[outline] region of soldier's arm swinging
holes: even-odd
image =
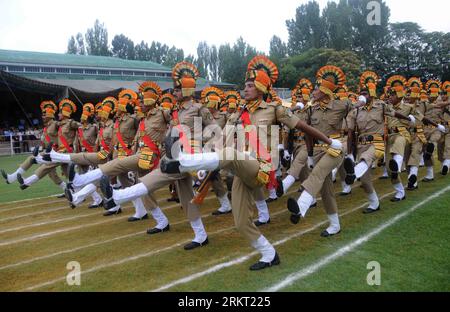
[[[296,128],[304,132],[305,132],[305,134],[314,138],[327,144],[332,144],[332,140],[329,138],[324,134],[318,130],[308,125],[304,122],[303,121],[299,121],[296,126]]]

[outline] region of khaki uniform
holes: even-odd
[[[103,129],[101,137],[99,130],[95,144],[96,147],[99,152],[91,153],[82,153],[70,154],[71,161],[78,165],[90,166],[94,166],[106,163],[108,160],[109,153],[105,151],[103,145],[102,147],[101,141],[104,140],[104,142],[109,148],[110,154],[112,150],[112,140],[114,129],[114,124],[113,120],[109,119],[104,124],[101,129]]]
[[[445,133],[443,139],[438,146],[439,148],[438,147],[439,160],[442,161],[446,159],[450,159],[450,101],[449,104],[445,106],[442,110],[441,118],[442,124],[446,127],[447,131],[446,135]]]
[[[41,144],[44,149],[47,148],[50,143],[56,143],[58,140],[58,122],[54,120],[50,120],[46,126],[44,127],[44,131],[41,137]],[[49,177],[56,185],[60,185],[62,182],[61,178],[58,175],[55,168],[47,173]],[[34,163],[34,156],[30,156],[19,166],[25,171],[31,168]],[[51,141],[47,143],[47,137]]]
[[[221,198],[227,194],[227,189],[225,185],[224,186],[223,178],[226,174],[226,172],[222,170],[218,176],[217,178],[212,181],[212,188],[215,194],[218,198]],[[213,113],[212,114],[216,124],[222,129],[224,129],[228,119],[228,112],[217,111]],[[264,194],[261,195],[264,197]]]
[[[257,159],[244,156],[243,151],[238,151],[233,148],[228,147],[221,151],[222,156],[219,165],[220,168],[232,171],[234,175],[234,179],[232,189],[232,210],[236,228],[245,238],[251,242],[257,241],[261,234],[258,228],[254,225],[252,213],[254,209],[254,197],[257,196],[263,186],[257,179],[260,172],[260,163]],[[288,108],[272,103],[267,103],[263,101],[259,105],[254,112],[250,112],[250,119],[253,126],[267,126],[267,128],[259,128],[258,137],[267,137],[267,143],[270,143],[272,135],[270,126],[282,123],[291,128],[295,128],[299,120]],[[238,125],[239,113],[235,113],[229,117],[228,125]],[[269,146],[266,150],[270,151]]]
[[[146,187],[149,194],[164,186],[175,183],[182,207],[185,209],[189,221],[195,221],[201,216],[199,208],[197,205],[190,203],[194,195],[192,184],[192,178],[189,173],[175,174],[170,174],[162,173],[159,167],[139,179]],[[187,127],[186,131],[190,130],[190,133],[194,133],[194,119],[201,118],[202,126],[204,127],[215,123],[214,119],[208,109],[200,104],[192,101],[189,101],[180,106],[178,112],[178,122],[183,126]],[[197,149],[199,142],[190,141],[191,145]],[[172,126],[176,126],[176,120],[171,121]],[[190,136],[187,133],[185,135]]]
[[[326,213],[333,214],[337,213],[337,207],[331,176],[332,170],[340,166],[343,160],[344,153],[346,152],[346,144],[342,144],[345,150],[335,157],[327,153],[327,145],[316,141],[314,147],[314,152],[313,156],[315,165],[307,179],[302,183],[302,187],[311,195],[315,198],[320,190]],[[324,103],[318,103],[308,110],[309,114],[309,118],[312,126],[331,138],[343,140],[342,131],[344,121],[351,107],[347,101],[332,100],[328,104]]]
[[[122,159],[128,156],[124,148],[132,149],[133,143],[134,138],[138,129],[139,119],[134,115],[124,114],[117,118],[114,124],[114,129],[112,141],[113,151],[113,161],[117,158]],[[129,180],[127,171],[117,176],[123,187],[128,187],[132,185],[132,182]],[[119,131],[126,146],[122,146],[118,139],[118,133]],[[115,165],[111,163],[109,164],[107,163],[102,166],[108,165],[106,168],[102,167],[100,169],[107,171],[111,169],[107,168]]]
[[[435,103],[431,103],[427,101],[422,101],[419,105],[424,107],[424,116],[436,123],[440,123],[441,119],[442,109],[436,106]],[[438,144],[443,136],[441,132],[433,125],[425,125],[424,128],[424,133],[428,143],[433,143],[436,148]],[[425,166],[429,167],[435,164],[432,156],[429,160],[425,159]],[[426,146],[424,143],[423,150],[425,151]]]
[[[288,174],[292,176],[296,179],[305,180],[307,177],[310,171],[307,165],[307,161],[308,153],[305,141],[305,134],[301,131],[295,128],[290,130],[291,134],[291,138],[293,141],[293,148],[292,159],[290,167],[287,172]],[[308,116],[306,109],[302,110],[298,109],[292,113],[302,121],[307,122]]]
[[[366,106],[359,108],[355,108],[347,115],[347,121],[348,129],[352,131],[357,131],[357,151],[355,160],[357,164],[361,161],[365,161],[368,167],[370,168],[375,161],[384,156],[384,116],[387,108],[384,102],[375,100],[370,106]],[[361,178],[361,183],[363,188],[368,195],[374,192],[371,174],[371,170],[369,169],[365,173]]]
[[[78,152],[79,153],[83,153],[88,152],[82,143],[82,139],[84,139],[88,145],[90,145],[94,150],[95,151],[96,150],[96,146],[95,144],[97,140],[98,128],[96,124],[87,124],[82,126],[82,134],[83,138],[79,138],[79,132],[77,135],[77,141],[76,148]],[[85,173],[89,170],[89,166],[88,165],[84,165],[79,167],[81,173]]]
[[[159,107],[155,107],[149,111],[143,121],[145,126],[144,131],[138,130],[135,136],[133,149],[136,153],[130,156],[122,158],[118,158],[99,166],[100,169],[104,175],[111,176],[120,176],[128,173],[129,172],[137,172],[138,177],[143,177],[149,173],[152,169],[154,164],[157,163],[164,152],[162,148],[162,143],[165,137],[167,125],[170,121],[170,112]],[[145,207],[149,209],[153,209],[158,207],[157,201],[151,193],[148,194],[150,195],[142,197]],[[145,135],[149,136],[158,148],[160,153],[159,156],[151,151],[142,138]]]
[[[68,151],[62,142],[62,138],[59,134],[59,130],[66,140],[67,144],[73,149],[78,128],[81,124],[71,119],[64,119],[58,123],[59,128],[58,133],[58,152],[67,153]],[[45,175],[49,174],[52,170],[59,166],[61,166],[62,171],[63,175],[67,177],[68,173],[67,172],[68,167],[67,164],[61,164],[57,163],[55,164],[45,164],[40,166],[35,172],[39,179],[42,179]]]
[[[424,132],[424,126],[422,121],[416,119],[415,126],[410,128],[411,140],[411,144],[406,146],[405,155],[405,163],[409,166],[419,167],[423,148],[423,145],[427,143],[427,141]],[[419,101],[413,104],[414,105],[417,113],[423,115],[425,112],[425,108],[422,104],[421,106]]]

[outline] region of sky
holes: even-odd
[[[108,31],[109,41],[117,34],[124,34],[137,44],[143,40],[149,43],[154,40],[183,49],[186,55],[195,53],[199,41],[207,41],[209,45],[215,44],[234,43],[239,36],[259,51],[268,52],[271,37],[275,34],[287,42],[288,36],[286,20],[294,18],[297,7],[309,0],[190,0],[119,0],[58,0],[0,0],[0,49],[65,53],[69,38],[79,32],[85,34],[87,29],[93,26],[96,19],[105,24]],[[437,31],[450,32],[450,23],[448,19],[450,8],[450,0],[385,0],[391,10],[390,22],[414,21],[418,23],[426,31]],[[318,0],[321,10],[329,0]]]

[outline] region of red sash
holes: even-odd
[[[178,111],[176,110],[174,110],[172,114],[172,119],[175,121],[176,125],[175,127],[179,130],[179,135],[180,141],[183,147],[183,151],[188,153],[193,155],[194,151],[188,141],[187,136],[185,136],[178,118]]]
[[[158,156],[154,162],[153,168],[152,169],[157,167],[159,163],[160,155],[160,151],[158,147],[151,138],[151,137],[146,134],[140,137],[140,138],[148,148],[149,148]],[[142,120],[139,125],[139,131],[146,133],[145,132],[145,124],[144,120]]]
[[[80,140],[81,143],[86,150],[87,152],[92,153],[94,150],[92,146],[84,139],[83,132],[82,128],[78,128],[78,133]]]
[[[110,151],[109,147],[106,143],[103,137],[103,134],[104,128],[101,128],[99,133],[100,139],[101,137],[100,143],[104,150],[108,153],[110,153]]]
[[[129,150],[127,143],[126,145],[125,143],[119,129],[119,121],[118,119],[115,123],[114,128],[115,128],[117,132],[116,133],[117,138],[122,148],[126,153],[129,157],[130,156],[134,153],[133,152],[130,148]]]
[[[73,151],[72,146],[71,148],[67,140],[62,133],[62,127],[59,127],[58,131],[58,135],[59,139],[62,143],[64,147],[67,151],[68,153],[72,153]]]
[[[262,144],[257,136],[257,133],[253,133],[250,137],[250,133],[246,132],[245,135],[248,141],[250,146],[253,150],[257,151],[257,157],[270,163],[272,162],[270,154],[267,150],[265,146]],[[269,171],[269,183],[267,184],[267,188],[275,188],[276,190],[278,184],[275,175],[275,170]],[[244,127],[252,125],[250,118],[250,115],[247,109],[241,115],[240,119],[241,119]]]
[[[47,128],[46,126],[43,130],[44,132],[44,136],[47,143],[49,144],[51,141],[50,137],[47,132]]]

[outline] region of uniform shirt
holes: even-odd
[[[133,140],[135,137],[138,127],[139,122],[135,115],[124,114],[115,121],[117,122],[118,120],[119,124],[119,130],[122,136],[123,142],[129,146],[133,145]],[[113,144],[113,145],[117,145],[119,142],[117,136],[117,131],[114,127]]]
[[[51,143],[53,143],[54,144],[58,142],[58,122],[54,120],[50,120],[47,124],[46,127],[47,135],[49,136]],[[42,132],[41,140],[43,143],[45,149],[47,146],[48,142],[46,141],[45,134],[46,133]]]
[[[395,112],[399,113],[405,116],[413,115],[416,119],[421,120],[422,120],[423,116],[416,109],[414,105],[405,103],[402,99],[402,101],[396,105],[390,105],[386,106],[389,107],[391,113],[388,114],[387,123],[388,121],[388,128],[403,127],[409,128],[411,124],[409,120],[400,119],[395,117]]]
[[[441,120],[442,109],[435,104],[439,104],[438,103],[437,101],[433,103],[432,103],[428,101],[421,101],[419,104],[420,109],[423,111],[423,115],[438,124]]]
[[[444,121],[446,127],[448,128],[450,125],[450,101],[449,103],[448,101],[446,106],[442,108],[441,115],[441,120]]]
[[[180,124],[188,127],[191,133],[191,137],[194,133],[194,125],[195,119],[202,121],[202,127],[209,126],[207,125],[215,124],[215,121],[213,117],[208,108],[207,108],[201,104],[192,101],[188,101],[179,106],[178,111],[178,121]],[[172,125],[176,125],[175,124],[173,119]]]
[[[97,140],[98,130],[98,128],[96,124],[88,123],[90,124],[83,125],[82,128],[82,132],[84,140],[86,140],[88,144],[94,148],[95,150],[95,144]],[[81,142],[80,138],[76,138],[79,142],[79,146],[81,151],[85,150],[84,149],[84,147]]]
[[[81,124],[71,119],[62,119],[64,120],[58,122],[60,129],[62,129],[62,134],[70,146],[73,146],[77,133],[78,128],[82,125]],[[64,146],[59,136],[58,137],[58,144],[59,148],[64,148]]]
[[[142,119],[145,125],[145,129],[143,134],[140,130],[137,131],[135,141],[137,145],[136,148],[139,149],[145,146],[145,143],[140,139],[145,135],[149,136],[154,143],[161,149],[161,144],[164,140],[167,129],[167,125],[171,119],[170,112],[159,107],[155,107],[148,111],[144,119]]]
[[[351,108],[348,101],[332,100],[328,104],[324,103],[314,103],[312,107],[307,109],[309,115],[310,121],[312,126],[328,136],[333,135],[341,135],[343,123],[348,113]]]
[[[386,106],[383,110],[384,102],[379,100],[374,100],[370,106],[365,106],[352,109],[349,113],[347,117],[347,121],[348,129],[354,131],[358,130],[358,136],[362,135],[377,134],[384,135],[384,114],[391,114],[391,109]]]
[[[291,110],[281,105],[274,103],[268,103],[263,100],[253,112],[249,112],[251,124],[255,126],[258,132],[258,138],[260,138],[260,142],[265,145],[267,151],[271,150],[270,146],[276,146],[280,142],[272,142],[272,135],[278,135],[279,128],[276,133],[271,134],[272,129],[271,125],[279,125],[284,124],[290,129],[294,129],[300,120],[298,117],[293,114]],[[240,113],[236,112],[228,119],[227,125],[236,125],[241,124],[240,119]]]
[[[103,129],[102,137],[99,135],[97,136],[96,145],[99,146],[99,149],[103,149],[101,143],[102,138],[104,139],[105,144],[111,148],[112,144],[112,141],[114,133],[114,122],[112,119],[108,119],[105,123],[101,124],[102,129]]]

